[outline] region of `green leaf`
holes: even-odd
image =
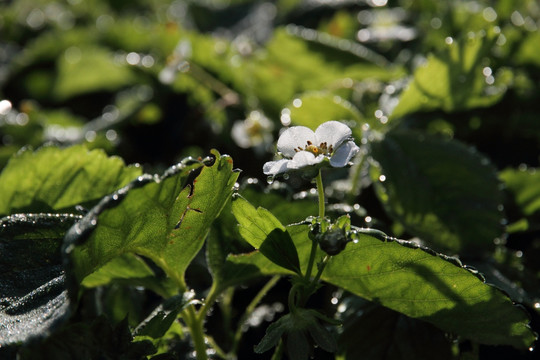
[[[286,107],[290,112],[290,116],[292,124],[305,126],[314,129],[319,125],[327,121],[336,120],[355,121],[359,123],[363,122],[363,118],[358,109],[353,104],[338,96],[330,93],[318,92],[308,92],[298,97]]]
[[[275,263],[300,275],[301,275],[298,255],[291,238],[288,232],[278,229],[271,231],[258,250],[269,259]]]
[[[321,278],[354,294],[414,318],[426,321],[447,332],[454,333],[483,344],[498,345],[511,345],[517,348],[528,348],[536,338],[528,325],[529,317],[522,307],[516,306],[508,296],[500,290],[484,282],[477,272],[462,266],[459,260],[445,256],[410,242],[388,238],[384,241],[378,238],[359,231],[343,252],[331,258]]]
[[[79,283],[88,275],[114,258],[126,253],[132,253],[147,257],[156,263],[181,288],[185,287],[184,272],[191,261],[202,247],[211,224],[219,214],[224,205],[231,198],[232,190],[238,174],[232,171],[232,159],[215,152],[215,163],[209,167],[198,163],[190,165],[182,163],[167,170],[162,177],[142,176],[125,187],[105,198],[96,206],[75,226],[66,234],[66,250],[73,264],[75,278]],[[190,176],[195,175],[194,170],[201,171],[190,184]]]
[[[232,211],[240,227],[239,229],[240,233],[245,240],[257,250],[267,238],[270,233],[276,229],[285,231],[285,227],[281,223],[271,212],[264,208],[260,207],[257,209],[246,200],[240,196],[234,196],[232,204]]]
[[[136,166],[125,166],[124,162],[118,157],[109,157],[101,150],[88,150],[83,146],[75,146],[63,149],[47,146],[34,152],[27,150],[19,153],[11,159],[0,175],[0,216],[18,212],[61,212],[67,209],[71,209],[78,205],[86,206],[95,204],[98,200],[123,186],[141,174],[140,168]]]
[[[18,214],[0,219],[0,335],[0,347],[26,341],[32,338],[48,336],[51,331],[66,320],[70,313],[69,302],[65,285],[65,279],[60,248],[65,233],[79,217],[63,214]]]
[[[297,251],[289,234],[280,222],[267,210],[260,207],[256,209],[246,200],[237,195],[232,202],[232,211],[240,226],[240,233],[243,238],[253,246],[258,249],[261,253],[273,262],[285,268],[300,274],[300,265]]]
[[[434,136],[404,131],[391,131],[380,141],[372,144],[372,155],[378,165],[371,168],[377,195],[391,216],[403,224],[409,232],[427,242],[436,249],[455,252],[465,255],[487,251],[494,246],[493,240],[502,234],[502,214],[500,210],[502,195],[495,170],[487,159],[457,141],[444,140]]]
[[[189,292],[171,297],[161,304],[142,322],[137,327],[133,332],[135,336],[147,336],[154,339],[162,338],[169,329],[178,316],[179,312],[189,305],[191,300],[194,296],[194,292]]]
[[[529,317],[522,307],[516,306],[508,296],[500,290],[484,282],[483,278],[475,271],[462,265],[458,260],[438,253],[410,242],[389,238],[381,232],[370,229],[356,229],[357,234],[352,234],[354,240],[339,254],[330,259],[322,276],[323,280],[361,297],[413,318],[423,320],[434,325],[443,331],[453,333],[483,344],[510,345],[519,348],[528,348],[535,339],[535,335],[528,326]],[[280,274],[285,275],[291,273],[271,262],[259,253],[255,252],[250,254],[232,256],[228,258],[226,269],[231,276],[231,281],[241,282],[261,276]],[[307,265],[311,241],[307,236],[308,228],[304,225],[287,228],[299,253],[302,270]]]
[[[491,33],[485,37],[478,35],[472,38],[456,40],[446,48],[444,53],[436,55],[430,55],[424,65],[417,68],[411,82],[401,95],[398,104],[391,114],[391,118],[398,118],[414,112],[421,111],[443,110],[449,112],[489,106],[497,102],[503,95],[511,79],[510,73],[506,70],[494,76],[493,83],[488,85],[483,70],[485,66],[482,60],[494,44],[498,35]]]
[[[56,78],[55,84],[52,90],[57,99],[64,100],[79,95],[92,92],[105,91],[116,91],[128,85],[134,84],[136,79],[133,73],[126,65],[115,63],[114,54],[103,47],[84,45],[69,48],[66,52],[66,55],[58,57],[57,64],[58,74]]]
[[[249,186],[243,184],[240,192],[242,196],[250,202],[268,210],[283,224],[299,222],[304,220],[308,217],[318,214],[318,204],[310,199],[293,199],[293,198],[270,188],[264,188],[258,184]]]
[[[514,194],[516,202],[522,210],[523,214],[529,216],[534,214],[540,210],[540,171],[534,168],[526,169],[514,169],[508,168],[501,172],[499,175],[509,190]]]
[[[436,353],[437,359],[452,360],[451,343],[444,333],[432,325],[420,320],[413,319],[384,307],[376,305],[354,297],[346,298],[340,306],[346,309],[340,316],[345,319],[339,339],[339,344],[345,359],[350,360],[358,359],[373,360],[384,359],[407,360],[431,360]]]
[[[142,286],[155,292],[165,298],[174,295],[177,291],[176,286],[167,278],[163,279],[157,275],[143,259],[135,254],[131,253],[126,253],[112,259],[100,268],[83,279],[81,285],[88,288],[103,286],[111,283],[115,283],[123,285]]]

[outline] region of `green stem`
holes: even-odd
[[[361,184],[360,178],[365,161],[367,157],[363,153],[357,157],[360,157],[360,161],[354,165],[351,169],[351,174],[350,178],[352,186],[350,193],[352,196],[356,196],[360,194],[360,182]]]
[[[312,282],[313,285],[317,284],[318,280],[319,281],[323,271],[330,257],[329,255],[326,255],[323,260],[319,265],[318,267],[318,271]]]
[[[319,218],[321,222],[321,226],[324,226],[323,220],[325,215],[325,197],[323,184],[322,180],[321,169],[319,169],[318,174],[316,178],[316,182],[318,194],[319,210]],[[323,232],[327,229],[323,228],[322,229]]]
[[[233,344],[229,353],[236,354],[238,346],[240,342],[243,333],[242,328],[247,319],[255,309],[255,308],[262,299],[275,284],[280,280],[280,276],[276,275],[269,280],[253,299],[247,307],[242,317],[239,322],[239,325],[235,334]]]
[[[195,350],[197,360],[208,360],[207,354],[203,326],[203,322],[199,319],[195,310],[194,305],[189,305],[185,311],[185,315],[184,319],[189,329],[191,335]]]
[[[283,347],[283,342],[284,341],[280,340],[272,356],[271,360],[280,360],[282,359]]]
[[[325,213],[325,201],[324,188],[322,180],[321,170],[320,168],[316,177],[316,183],[318,195],[319,209],[319,219],[321,226],[321,230],[322,232],[326,231],[326,225],[324,221]],[[311,275],[315,259],[318,244],[313,240],[312,244],[309,260],[305,275],[305,279],[309,282]]]

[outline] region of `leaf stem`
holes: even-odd
[[[280,276],[276,275],[271,278],[255,296],[247,307],[239,322],[239,325],[236,332],[234,337],[233,344],[229,353],[232,354],[236,354],[241,338],[243,333],[242,328],[247,319],[255,309],[255,308],[272,287],[280,280]]]

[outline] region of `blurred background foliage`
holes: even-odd
[[[473,262],[483,259],[475,245],[488,250],[492,265],[479,269],[530,308],[537,327],[540,292],[540,183],[538,179],[540,144],[540,30],[540,6],[536,0],[417,1],[407,0],[287,0],[265,1],[227,0],[154,0],[148,1],[100,0],[17,0],[0,2],[0,169],[20,148],[51,143],[62,145],[84,144],[89,148],[100,148],[131,163],[141,163],[147,172],[158,172],[187,156],[206,156],[212,147],[232,156],[245,181],[244,193],[269,208],[283,206],[284,197],[310,198],[301,179],[294,178],[266,198],[259,195],[265,180],[261,165],[272,158],[279,129],[287,125],[304,125],[312,128],[329,119],[347,120],[358,143],[366,145],[387,133],[387,141],[373,149],[383,161],[393,138],[405,149],[414,149],[410,142],[427,139],[426,143],[409,154],[418,163],[450,148],[457,154],[449,162],[470,158],[464,147],[477,149],[468,170],[489,176],[487,169],[475,168],[477,162],[492,166],[505,189],[502,198],[491,199],[504,215],[503,221],[488,219],[496,243],[459,246],[432,243]],[[338,181],[328,188],[329,211],[353,213],[355,225],[377,227],[406,239],[421,235],[424,227],[395,209],[404,204],[385,203],[385,190],[362,175],[345,192]],[[435,176],[453,177],[452,167],[441,166]],[[399,170],[385,174],[400,186]],[[455,178],[468,187],[466,173]],[[475,196],[483,183],[471,184]],[[338,171],[329,181],[348,175]],[[390,162],[378,164],[396,170]],[[382,175],[372,169],[373,180]]]

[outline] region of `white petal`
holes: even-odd
[[[286,172],[288,167],[288,163],[292,161],[291,160],[285,159],[280,159],[282,160],[266,162],[263,166],[263,173],[266,175],[275,175]]]
[[[342,167],[346,166],[353,156],[357,154],[360,148],[352,141],[348,141],[340,146],[339,148],[335,150],[330,160],[330,165],[334,167]]]
[[[302,126],[295,126],[287,129],[281,134],[278,140],[277,145],[277,149],[285,156],[291,158],[296,154],[295,148],[300,147],[304,148],[309,140],[310,141],[315,144],[316,140],[315,133],[310,129],[306,127]]]
[[[334,149],[340,146],[341,144],[352,136],[352,132],[350,128],[346,125],[340,122],[336,121],[329,121],[322,124],[316,129],[315,134],[317,138],[316,146],[321,143],[326,142],[328,146],[332,145]]]
[[[231,136],[238,146],[242,148],[248,148],[252,146],[252,143],[248,133],[247,133],[244,121],[236,121],[233,125],[231,131]]]
[[[324,156],[320,155],[316,157],[313,153],[305,151],[300,151],[295,154],[293,158],[288,165],[288,168],[292,170],[299,169],[308,166],[314,165],[319,163],[324,160]]]

